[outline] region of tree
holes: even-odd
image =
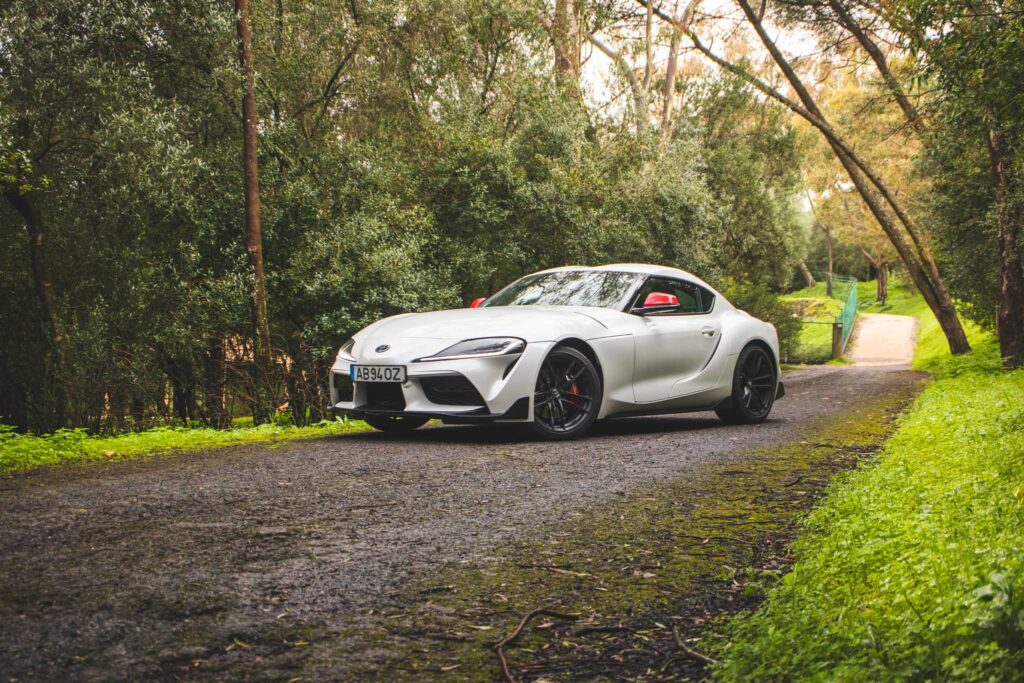
[[[273,370],[273,362],[268,318],[261,228],[258,159],[258,116],[255,100],[255,76],[248,0],[234,0],[235,4],[239,62],[242,73],[242,123],[246,246],[249,262],[250,290],[254,335],[254,357],[257,376],[255,380],[254,420],[258,424],[265,421],[273,407],[268,404],[269,398],[266,385]]]
[[[916,225],[885,182],[830,123],[801,79],[764,28],[761,13],[755,12],[746,0],[736,0],[745,17],[797,95],[800,104],[790,99],[745,69],[720,57],[705,46],[690,28],[686,32],[695,48],[725,70],[744,78],[768,96],[783,104],[814,126],[824,137],[902,259],[910,276],[937,318],[953,353],[961,353],[971,350],[954,305],[936,264]],[[659,15],[668,21],[673,20],[663,13]],[[904,236],[904,232],[912,238],[909,244]]]
[[[1021,96],[1017,85],[1022,77],[1021,3],[904,1],[876,5],[846,0],[789,0],[782,4],[791,20],[814,26],[820,33],[834,34],[836,25],[852,36],[876,68],[890,96],[902,112],[910,130],[923,145],[939,201],[933,204],[933,231],[950,251],[945,261],[963,297],[977,305],[971,313],[984,322],[994,309],[1002,357],[1010,367],[1024,364],[1024,275],[1020,244],[1021,224],[1019,165]],[[882,41],[894,46],[899,57],[911,59],[917,82],[926,84],[927,95],[914,104],[906,84],[893,70]],[[988,248],[996,252],[993,269],[985,266],[978,235],[992,235]],[[980,247],[976,258],[965,260],[965,246]]]

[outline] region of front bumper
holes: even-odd
[[[354,419],[362,419],[368,416],[386,416],[399,417],[413,415],[437,419],[449,424],[468,424],[485,423],[497,421],[509,421],[516,422],[529,421],[530,397],[521,397],[506,413],[496,414],[490,413],[483,407],[470,411],[451,412],[441,411],[432,412],[399,410],[343,408],[336,405],[331,408],[335,415],[344,415]]]
[[[428,355],[438,345],[435,339],[428,344],[410,343],[416,340],[401,340],[398,352],[386,354],[365,353],[357,358],[356,364],[402,365],[406,367],[406,383],[380,383],[350,382],[351,362],[339,358],[332,367],[330,380],[332,412],[357,418],[369,415],[392,416],[413,415],[440,419],[449,422],[530,421],[532,417],[532,399],[538,370],[552,343],[531,343],[518,355],[421,362],[412,362],[413,358]],[[465,387],[467,391],[443,391],[445,385]],[[375,340],[368,340],[362,347],[369,349],[376,348]]]

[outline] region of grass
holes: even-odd
[[[206,428],[164,427],[144,431],[108,436],[89,436],[84,429],[62,430],[46,435],[20,434],[7,425],[0,425],[0,472],[20,470],[68,462],[107,461],[132,458],[176,451],[204,449],[243,444],[275,442],[329,436],[368,429],[364,423],[358,421],[336,420],[322,422],[304,427],[274,424],[266,424],[259,426],[238,426],[225,430]]]
[[[792,346],[788,351],[789,360],[807,363],[826,363],[831,359],[832,349],[832,326],[828,324],[803,324]]]
[[[895,286],[886,307],[866,302],[865,310],[919,316],[922,322],[913,364],[936,374],[879,455],[860,468],[835,479],[822,506],[809,515],[794,551],[797,562],[759,610],[733,621],[715,673],[718,680],[930,680],[1024,681],[1024,467],[1024,371],[1001,372],[994,342],[980,327],[966,325],[974,352],[952,359],[938,326],[921,299]]]
[[[825,363],[831,358],[832,342],[832,326],[828,323],[832,323],[843,308],[843,301],[827,296],[825,283],[821,282],[810,288],[803,289],[781,296],[780,300],[790,305],[798,317],[807,323],[802,325],[796,338],[786,355],[793,361],[808,363]]]

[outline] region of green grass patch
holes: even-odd
[[[369,429],[362,421],[328,420],[304,428],[281,424],[266,424],[256,427],[236,427],[224,430],[208,428],[165,427],[111,436],[89,436],[84,429],[62,430],[46,435],[18,434],[10,426],[0,425],[0,472],[25,469],[74,461],[101,461],[132,458],[175,451],[205,449],[234,445],[322,437]]]
[[[965,322],[973,353],[951,357],[942,332],[921,298],[894,286],[887,306],[867,303],[865,311],[918,316],[922,321],[913,365],[936,372],[936,378],[925,390],[877,458],[832,481],[825,504],[810,514],[794,549],[797,562],[759,610],[734,621],[714,675],[724,681],[767,680],[932,680],[999,681],[1024,680],[1024,399],[1024,371],[1001,372],[994,339],[978,326]]]
[[[788,358],[793,361],[797,361],[805,363],[825,363],[831,359],[832,351],[832,326],[828,324],[803,324],[800,329],[792,348],[788,350]]]
[[[814,287],[806,288],[781,296],[780,300],[790,306],[794,315],[804,321],[790,348],[783,350],[790,361],[806,363],[825,363],[831,359],[832,343],[832,326],[824,323],[833,323],[843,308],[843,302],[836,298],[828,296],[825,283],[819,282]]]

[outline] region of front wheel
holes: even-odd
[[[716,409],[716,413],[721,420],[729,424],[751,424],[760,422],[767,418],[774,403],[776,382],[775,366],[769,352],[759,345],[751,345],[744,348],[738,356],[734,374],[731,398],[728,406]]]
[[[534,419],[530,426],[534,433],[544,439],[555,440],[571,439],[582,435],[596,419],[600,405],[602,394],[601,378],[594,365],[586,355],[571,347],[557,347],[549,353],[542,366],[535,385],[534,406]]]
[[[406,434],[422,426],[429,421],[429,417],[413,416],[380,416],[368,415],[364,417],[364,421],[372,427],[380,431],[396,434]]]

